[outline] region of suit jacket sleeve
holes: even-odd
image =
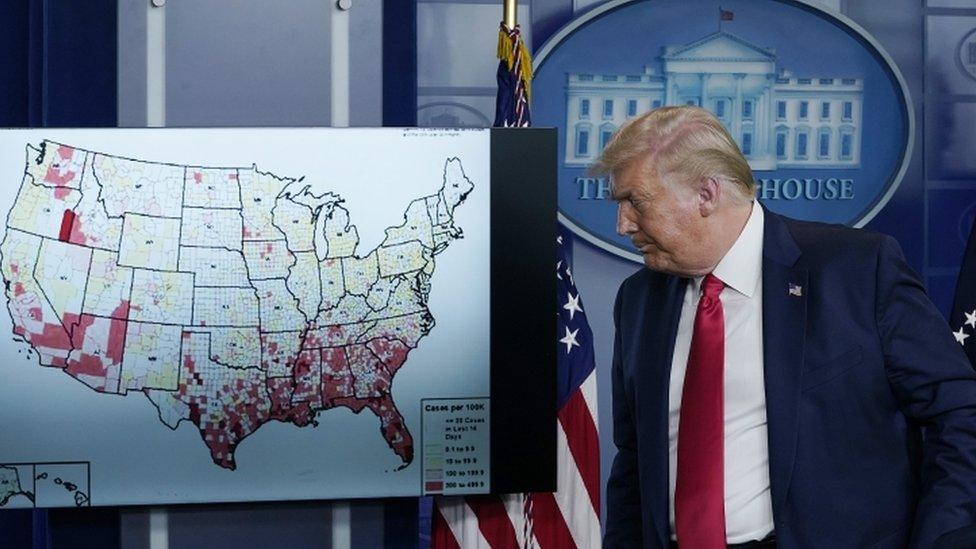
[[[922,426],[924,439],[918,499],[912,533],[911,547],[933,547],[939,535],[976,523],[976,375],[943,318],[926,296],[922,284],[906,262],[897,243],[887,236],[881,244],[878,257],[876,313],[889,382],[903,412]]]
[[[617,452],[612,465],[607,484],[607,512],[604,544],[607,548],[628,547],[639,547],[642,542],[642,531],[640,486],[639,482],[636,427],[633,414],[633,387],[626,385],[623,373],[620,316],[620,312],[624,288],[623,284],[618,292],[614,309],[615,336],[612,366],[612,387],[613,437]]]

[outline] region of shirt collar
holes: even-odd
[[[721,260],[712,273],[721,280],[729,287],[747,297],[751,298],[756,291],[761,274],[762,258],[762,249],[764,226],[764,209],[753,200],[750,216],[736,241]],[[694,277],[695,290],[699,288],[704,277]]]

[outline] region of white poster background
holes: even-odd
[[[229,471],[214,464],[196,426],[185,420],[174,432],[159,420],[156,409],[140,391],[123,396],[98,393],[58,369],[38,366],[36,355],[26,359],[27,343],[15,342],[5,297],[0,306],[0,462],[91,461],[91,500],[93,505],[343,498],[415,495],[421,493],[421,457],[420,399],[430,397],[489,397],[489,132],[485,130],[324,129],[165,129],[64,129],[0,130],[0,212],[9,212],[24,175],[27,143],[36,146],[45,139],[91,151],[147,161],[209,167],[257,168],[280,177],[304,178],[314,193],[332,192],[341,196],[361,239],[356,254],[363,256],[383,241],[385,228],[401,224],[410,201],[439,191],[447,158],[457,157],[475,188],[454,213],[455,224],[465,232],[437,257],[428,307],[436,323],[393,378],[392,395],[414,439],[414,461],[406,468],[381,436],[379,419],[367,409],[357,415],[342,407],[317,413],[318,427],[268,422],[242,441],[235,452],[237,470]]]

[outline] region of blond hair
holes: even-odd
[[[651,111],[624,124],[615,134],[591,169],[593,173],[616,175],[634,161],[650,159],[650,167],[658,177],[675,174],[687,181],[697,182],[712,177],[732,183],[743,199],[752,200],[757,187],[747,161],[723,124],[707,110],[693,106],[666,106]]]

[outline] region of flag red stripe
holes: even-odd
[[[553,493],[533,493],[528,496],[532,499],[533,530],[540,549],[564,549],[577,547],[575,542],[555,499]]]
[[[516,534],[503,503],[497,496],[469,496],[464,499],[477,517],[480,531],[493,549],[519,549]]]
[[[568,446],[582,478],[597,517],[600,515],[600,471],[598,433],[592,416],[587,405],[581,389],[577,389],[557,414],[566,436]]]
[[[439,505],[435,503],[433,512],[431,538],[431,549],[460,549],[460,546],[442,513]]]

